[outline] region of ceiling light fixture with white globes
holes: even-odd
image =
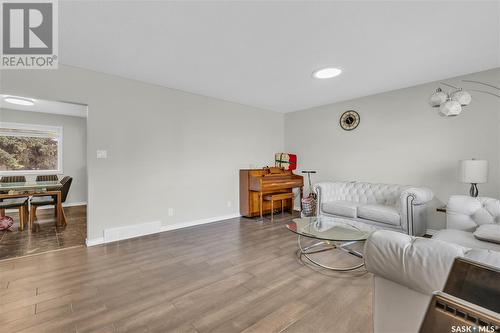
[[[327,79],[335,77],[341,74],[342,70],[338,68],[331,67],[327,67],[325,68],[319,69],[313,72],[313,77],[317,79]]]
[[[430,97],[429,103],[433,107],[439,108],[439,115],[445,117],[451,117],[459,115],[462,111],[462,107],[469,105],[472,99],[471,94],[461,88],[458,88],[449,84],[443,83],[442,82],[439,84],[449,87],[453,89],[453,90],[446,92],[439,88]]]
[[[26,106],[31,106],[35,105],[34,100],[26,98],[19,97],[13,96],[7,96],[2,100],[8,103],[17,105]]]
[[[451,117],[459,115],[462,111],[463,107],[469,105],[472,100],[471,94],[461,88],[456,87],[450,84],[440,82],[439,84],[453,89],[452,91],[446,92],[439,88],[430,97],[429,102],[432,107],[439,108],[439,114],[444,117]],[[479,89],[467,89],[470,91],[487,94],[495,97],[500,98],[500,87],[496,86],[492,84],[475,80],[463,79],[461,81],[470,85],[480,85],[487,88]],[[496,92],[488,91],[495,88]]]

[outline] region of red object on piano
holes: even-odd
[[[295,154],[283,153],[276,153],[275,156],[275,166],[283,168],[285,170],[295,170],[297,167],[297,155]]]

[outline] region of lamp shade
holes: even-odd
[[[475,184],[482,183],[486,183],[488,174],[488,160],[478,160],[472,159],[470,160],[461,160],[459,163],[459,181],[463,183],[471,183]]]

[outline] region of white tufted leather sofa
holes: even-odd
[[[465,247],[460,245],[434,239],[415,237],[387,230],[380,230],[372,233],[365,243],[364,256],[366,269],[374,274],[373,318],[374,322],[374,333],[417,333],[433,292],[442,290],[455,257],[463,257],[500,268],[500,252],[482,249]]]
[[[484,197],[479,197],[475,198],[468,196],[456,195],[450,197],[447,204],[447,221],[446,229],[438,231],[432,238],[453,243],[472,248],[490,249],[491,250],[500,251],[500,244],[480,240],[475,238],[473,233],[478,226],[486,224],[500,224],[500,200]]]
[[[323,182],[315,184],[314,189],[318,197],[317,204],[317,215],[334,216],[350,219],[367,223],[383,228],[416,235],[423,235],[426,231],[426,205],[433,197],[432,191],[427,188],[388,184],[375,184],[363,182]]]

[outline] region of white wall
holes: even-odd
[[[0,121],[42,125],[59,126],[63,126],[63,174],[58,176],[61,178],[66,175],[73,177],[73,181],[70,190],[66,203],[68,204],[75,203],[82,203],[87,202],[87,183],[86,160],[86,119],[84,118],[52,114],[5,109],[0,109]]]
[[[442,119],[426,102],[437,85],[433,83],[283,115],[277,113],[77,68],[61,66],[59,70],[45,71],[0,71],[0,92],[6,93],[89,104],[87,159],[89,182],[89,239],[102,237],[103,229],[160,220],[164,226],[238,213],[238,169],[272,164],[274,153],[284,150],[299,154],[299,169],[315,169],[319,172],[313,180],[353,180],[424,185],[434,189],[437,199],[432,203],[433,207],[443,204],[451,193],[467,193],[468,185],[457,183],[457,160],[467,158],[484,158],[490,160],[490,182],[480,186],[480,194],[499,197],[500,173],[499,98],[474,92],[473,101],[459,117]],[[338,117],[347,109],[355,109],[361,113],[361,124],[357,130],[347,133],[338,127]],[[499,84],[500,73],[500,69],[468,75],[472,79]],[[430,229],[444,226],[444,215],[431,210]],[[108,160],[95,159],[98,148],[108,150]],[[174,216],[168,216],[168,207],[174,208]],[[460,84],[460,80],[452,79],[445,82]]]
[[[422,85],[286,114],[285,119],[285,150],[298,154],[299,169],[313,169],[319,172],[313,176],[314,181],[333,180],[350,180],[421,185],[430,187],[437,197],[431,204],[428,228],[437,229],[444,227],[445,217],[443,213],[436,213],[434,208],[445,204],[450,194],[467,194],[469,186],[457,182],[458,160],[472,158],[487,159],[490,163],[488,184],[479,185],[480,195],[496,197],[500,196],[500,122],[500,98],[472,91],[473,100],[460,116],[453,118],[442,118],[437,115],[437,110],[428,106],[428,98],[437,87],[437,82]],[[483,89],[486,87],[460,82],[465,78],[500,85],[500,68],[444,81],[451,84],[473,89]],[[339,116],[348,109],[358,110],[362,120],[356,130],[348,132],[339,128]],[[499,95],[499,90],[485,88]]]
[[[89,106],[88,126],[89,224],[89,240],[102,237],[104,229],[160,220],[164,226],[195,220],[228,215],[238,213],[239,192],[238,169],[272,164],[274,153],[283,150],[284,127],[284,115],[267,111],[91,71],[61,65],[58,70],[47,70],[0,71],[0,92],[53,100],[59,100],[83,103]],[[108,159],[95,159],[98,148],[108,150]],[[174,216],[168,216],[168,207],[174,208]],[[233,206],[228,207],[229,200]]]

